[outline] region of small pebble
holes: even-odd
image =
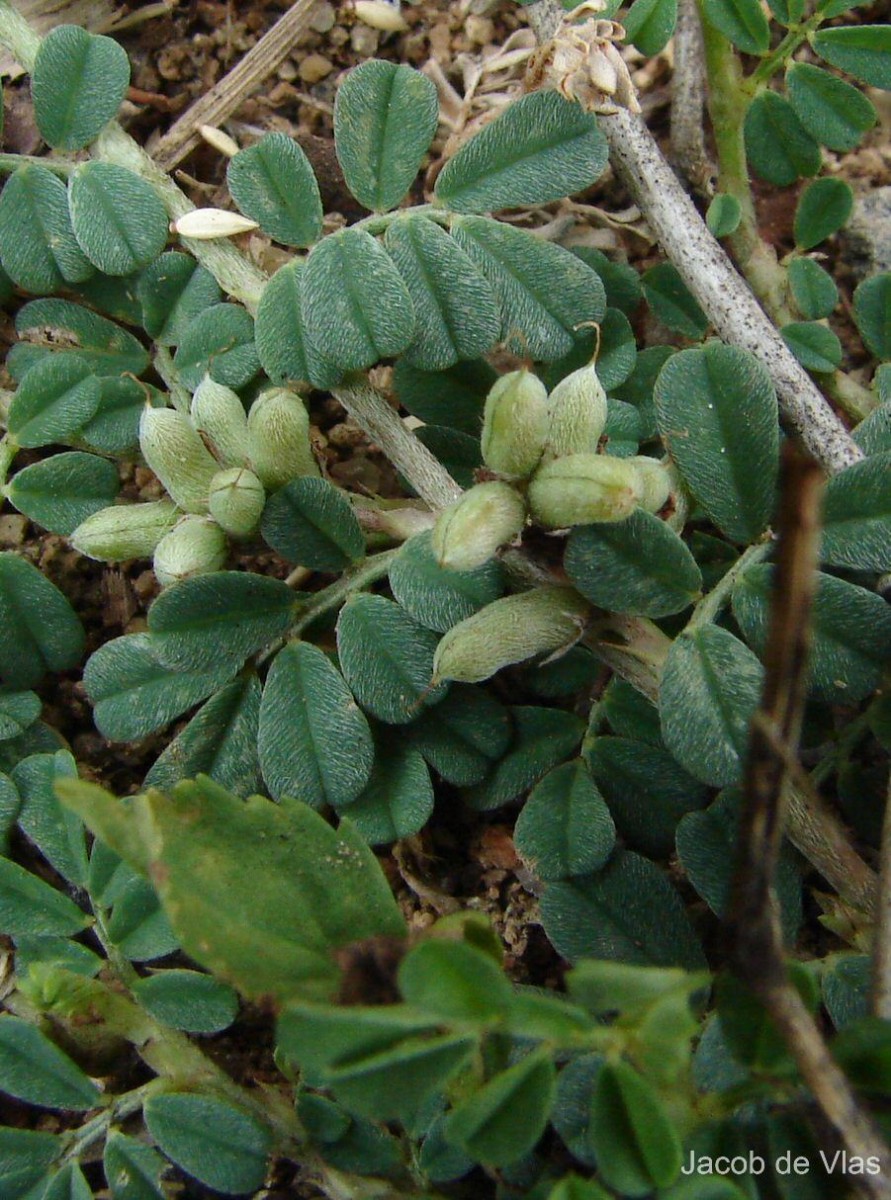
[[[465,23],[465,31],[471,43],[477,46],[484,46],[493,42],[495,29],[494,23],[490,18],[476,15],[469,15]]]
[[[17,514],[11,514],[0,517],[0,546],[13,548],[21,546],[25,540],[28,522],[27,517]]]
[[[309,28],[318,33],[325,33],[332,29],[336,20],[336,9],[326,0],[322,0],[322,2],[316,4],[313,14],[309,22]]]
[[[358,23],[350,30],[350,41],[353,52],[362,57],[372,57],[378,49],[380,35],[378,31],[362,23]]]
[[[301,61],[298,72],[301,80],[308,85],[312,85],[324,79],[333,69],[333,64],[324,56],[317,54],[310,54]]]

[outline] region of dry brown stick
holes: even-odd
[[[200,141],[199,125],[218,125],[230,116],[251,93],[286,59],[308,26],[314,0],[296,0],[293,5],[229,73],[207,93],[192,104],[160,140],[151,152],[156,163],[167,172],[172,171]]]
[[[733,958],[736,974],[760,997],[782,1035],[818,1105],[850,1155],[879,1161],[881,1176],[864,1176],[861,1186],[873,1200],[891,1200],[891,1154],[829,1050],[818,1025],[789,978],[786,967],[774,881],[783,832],[790,761],[797,747],[806,696],[811,607],[816,586],[819,542],[819,509],[823,477],[816,464],[790,444],[786,449],[779,527],[779,555],[767,645],[765,678],[761,706],[753,721],[744,782],[744,801],[740,824],[738,858],[733,884],[730,925],[733,937]]]
[[[706,151],[704,115],[705,101],[705,70],[703,37],[696,0],[679,0],[677,20],[674,37],[674,67],[672,81],[671,120],[671,145],[674,161],[689,184],[703,195],[711,195],[716,171]]]

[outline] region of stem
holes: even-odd
[[[191,402],[190,394],[180,381],[179,374],[174,364],[173,357],[168,347],[157,344],[153,362],[155,369],[167,387],[174,408],[187,414],[190,412]]]
[[[8,174],[13,172],[22,166],[31,165],[44,167],[65,180],[70,176],[77,164],[71,160],[40,156],[12,154],[2,153],[0,157],[0,173]],[[2,20],[2,11],[0,11],[0,20]]]
[[[791,27],[774,50],[764,58],[746,82],[746,88],[751,95],[755,95],[777,71],[782,69],[795,52],[826,19],[822,12],[816,12],[803,24]]]
[[[363,589],[386,575],[393,560],[402,547],[396,547],[382,552],[364,560],[355,567],[344,572],[338,580],[314,595],[309,603],[301,611],[299,619],[291,628],[288,637],[292,639],[299,637],[301,633],[321,615],[340,606],[352,592]]]
[[[151,1096],[164,1089],[164,1081],[157,1077],[144,1085],[115,1097],[103,1110],[80,1127],[65,1135],[66,1143],[61,1161],[78,1160],[87,1148],[107,1135],[112,1125],[141,1110],[144,1104]]]
[[[738,580],[750,567],[766,558],[773,548],[771,535],[765,535],[766,539],[749,547],[725,573],[712,590],[697,605],[686,627],[686,632],[691,632],[715,621],[724,605],[728,602],[733,588]]]
[[[371,438],[375,441],[392,464],[406,477],[420,497],[434,509],[445,508],[461,496],[462,490],[436,458],[405,425],[396,412],[380,393],[363,381],[334,388],[331,393]]]
[[[452,215],[436,204],[426,203],[394,210],[387,213],[375,213],[354,223],[350,228],[361,228],[373,235],[381,234],[395,221],[405,216],[422,215],[443,225],[447,225]]]

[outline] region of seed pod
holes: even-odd
[[[209,507],[211,516],[228,535],[237,538],[248,537],[256,531],[265,506],[266,494],[262,484],[256,475],[245,467],[231,467],[217,473],[211,482],[209,496]]]
[[[544,461],[579,453],[596,453],[607,419],[607,397],[596,371],[594,364],[590,364],[566,376],[551,392],[548,399],[550,418],[544,456]]]
[[[557,529],[588,523],[618,521],[627,518],[639,503],[643,488],[639,470],[625,459],[603,455],[577,454],[554,460],[540,468],[529,485],[527,496],[533,518],[548,528]]]
[[[235,391],[205,376],[192,397],[191,414],[193,424],[209,443],[212,452],[219,462],[227,466],[241,466],[246,464],[248,453],[247,415],[241,400]]]
[[[569,646],[577,640],[590,614],[590,607],[571,587],[545,586],[531,591],[500,598],[451,628],[438,643],[433,665],[433,684],[446,680],[471,683],[484,681],[506,666],[525,661],[541,653],[550,653]]]
[[[207,512],[210,481],[219,469],[216,461],[205,446],[188,416],[172,408],[147,407],[143,409],[140,421],[140,447],[145,460],[177,505],[186,512],[198,513]]]
[[[232,236],[259,228],[258,222],[234,212],[213,208],[194,209],[172,223],[172,230],[181,237],[199,240],[209,240]]]
[[[214,521],[207,517],[189,515],[182,518],[174,528],[159,543],[155,550],[153,562],[154,573],[163,587],[192,576],[220,570],[225,562],[228,549],[227,539],[223,531]]]
[[[319,475],[320,471],[313,455],[309,435],[309,415],[303,402],[297,394],[282,388],[272,388],[260,395],[250,409],[247,422],[250,465],[267,490],[275,490],[295,478],[308,475]]]
[[[160,541],[174,526],[181,513],[170,500],[160,500],[155,502],[117,505],[104,508],[92,514],[73,531],[69,539],[73,547],[86,557],[108,562],[119,562],[151,555]]]
[[[653,458],[642,455],[627,458],[622,460],[637,467],[641,480],[641,497],[638,504],[649,512],[656,513],[664,506],[671,494],[671,477],[665,465]]]
[[[526,512],[524,501],[515,489],[508,484],[500,481],[480,483],[468,490],[459,500],[441,513],[432,532],[432,547],[440,566],[459,571],[471,571],[485,564],[502,545],[512,541],[520,534],[525,524]]]
[[[355,0],[354,11],[357,17],[371,27],[386,32],[401,32],[406,30],[408,26],[399,9],[398,3],[394,4],[386,0]]]
[[[508,477],[524,478],[532,474],[541,459],[546,441],[549,417],[546,389],[540,380],[528,371],[522,370],[509,373],[497,380],[486,398],[481,441],[482,453],[485,463],[493,470]]]

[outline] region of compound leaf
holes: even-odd
[[[83,281],[93,274],[94,267],[81,250],[74,236],[68,206],[67,192],[64,183],[48,169],[36,164],[29,164],[14,171],[7,181],[0,196],[0,259],[7,274],[17,286],[35,295],[55,292],[66,284]]]

